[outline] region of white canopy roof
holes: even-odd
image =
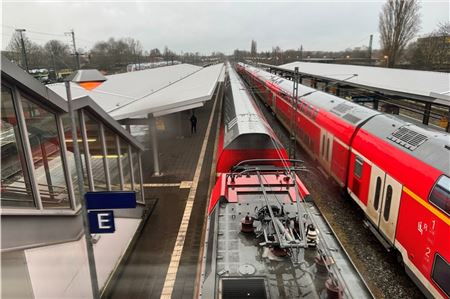
[[[110,114],[116,119],[143,117],[150,113],[158,116],[184,110],[202,106],[204,102],[211,98],[223,68],[223,64],[216,64],[202,69],[185,78],[174,83],[148,96],[136,100],[126,105],[111,111]]]
[[[333,80],[342,80],[350,77],[354,74],[358,75],[345,81],[346,82],[364,87],[390,92],[397,94],[408,94],[417,96],[424,100],[432,100],[437,97],[432,94],[444,94],[450,91],[450,73],[423,71],[387,68],[338,64],[315,63],[307,62],[294,62],[278,66],[272,66],[275,68],[293,71],[295,67],[299,67],[299,72]],[[450,106],[450,101],[445,104]]]
[[[186,64],[176,65],[120,74],[107,76],[107,81],[93,91],[87,91],[75,84],[71,83],[72,98],[76,99],[85,96],[89,96],[103,109],[116,119],[133,118],[145,116],[149,113],[157,112],[161,115],[178,111],[192,108],[187,106],[197,103],[197,107],[203,105],[198,103],[210,99],[224,64],[215,65],[207,68]],[[66,91],[63,83],[46,85],[61,97],[66,98]]]

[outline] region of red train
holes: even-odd
[[[397,250],[405,266],[406,271],[428,298],[450,298],[450,135],[438,132],[406,122],[395,116],[389,115],[358,105],[335,96],[299,84],[297,110],[292,107],[293,82],[260,69],[244,64],[238,64],[237,70],[258,92],[261,98],[272,110],[280,121],[287,127],[293,114],[297,140],[310,155],[315,158],[324,170],[346,190],[367,216],[367,223],[371,229],[387,248]]]
[[[210,199],[199,297],[208,298],[366,298],[373,297],[317,208],[308,199],[310,194],[294,171],[301,170],[293,161],[287,159],[287,153],[279,141],[252,99],[247,89],[235,71],[228,65],[228,73],[224,98],[222,121],[218,145],[217,180]]]

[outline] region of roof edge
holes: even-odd
[[[122,126],[119,122],[112,117],[99,106],[93,99],[88,96],[84,96],[73,100],[73,106],[74,110],[77,110],[85,108],[89,109],[92,112],[102,119],[106,124],[109,127],[128,141],[141,150],[145,150],[145,146],[142,144],[126,130]]]

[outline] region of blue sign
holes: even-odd
[[[113,233],[115,232],[115,228],[114,215],[112,210],[106,210],[102,211],[89,211],[88,214],[89,225],[90,233]]]
[[[136,208],[136,193],[133,191],[108,191],[106,192],[86,192],[85,197],[86,202],[86,206],[88,210],[111,209],[119,209]]]

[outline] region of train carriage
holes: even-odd
[[[298,142],[319,162],[323,169],[348,191],[350,195],[366,214],[369,227],[388,249],[394,248],[399,252],[408,273],[427,296],[439,298],[450,297],[450,158],[450,135],[438,132],[408,123],[397,117],[384,114],[299,84],[297,108],[293,114],[292,98],[293,82],[251,66],[239,64],[238,70],[252,85],[256,86],[263,101],[267,104],[286,127],[290,128],[289,117],[294,116],[294,123]]]

